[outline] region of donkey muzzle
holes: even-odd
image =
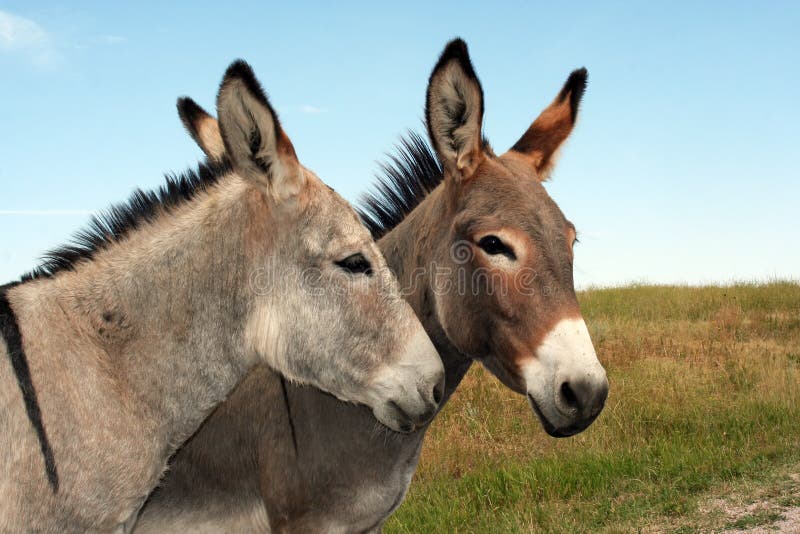
[[[545,337],[536,351],[536,357],[528,361],[521,369],[526,383],[527,396],[545,431],[553,437],[567,437],[585,430],[597,417],[603,409],[609,390],[609,385],[605,370],[598,360],[584,321],[579,318],[561,320]]]

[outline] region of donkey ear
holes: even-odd
[[[189,134],[211,161],[221,161],[225,155],[225,148],[217,120],[209,114],[193,100],[188,97],[180,97],[177,102],[179,116]]]
[[[532,164],[540,179],[544,181],[548,179],[555,164],[557,152],[571,133],[577,118],[580,103],[586,88],[588,74],[585,67],[572,72],[557,97],[536,119],[511,150],[523,154],[528,161]]]
[[[481,129],[483,114],[483,91],[470,60],[466,43],[460,39],[455,39],[446,46],[429,79],[426,102],[426,121],[431,141],[446,171],[458,181],[469,179],[483,159],[483,145]]]
[[[291,142],[282,129],[277,116],[249,65],[239,59],[226,70],[217,98],[217,109],[221,136],[227,153],[235,170],[243,177],[265,188],[279,201],[297,195],[305,184],[303,173]]]

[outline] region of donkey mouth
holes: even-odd
[[[562,428],[558,428],[545,417],[532,395],[528,392],[527,396],[532,407],[546,433],[552,437],[561,438],[569,437],[579,433],[587,428],[595,418],[594,416],[587,421],[581,421]]]
[[[425,428],[433,418],[436,412],[436,407],[431,407],[423,413],[413,416],[406,411],[396,401],[389,401],[388,406],[393,414],[391,425],[384,421],[380,422],[390,430],[402,434],[410,434]]]

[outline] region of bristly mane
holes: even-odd
[[[426,196],[443,181],[443,169],[433,150],[426,140],[416,132],[410,131],[400,139],[393,154],[388,154],[388,160],[380,164],[381,169],[371,192],[362,195],[357,211],[362,220],[376,240],[382,237],[396,226],[412,211],[419,205]]]
[[[179,175],[169,174],[165,177],[167,182],[154,191],[135,190],[126,202],[112,205],[101,213],[92,216],[86,228],[75,233],[69,243],[44,254],[42,263],[31,272],[20,277],[23,282],[35,279],[51,277],[61,272],[71,270],[80,262],[91,259],[97,252],[122,239],[142,224],[153,221],[157,216],[191,200],[200,192],[205,191],[232,169],[227,161],[219,162],[208,161],[199,164],[197,170],[190,169]]]
[[[380,170],[372,191],[361,196],[356,210],[362,221],[367,227],[376,241],[394,228],[423,201],[425,197],[443,181],[444,175],[443,168],[431,145],[417,132],[409,130],[402,136],[393,153],[387,154],[388,160],[380,164]],[[482,148],[487,155],[494,156],[493,149],[485,136],[482,140]]]

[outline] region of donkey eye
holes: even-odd
[[[361,253],[357,253],[335,262],[338,267],[351,274],[366,274],[367,276],[371,276],[373,272],[372,267],[368,260]]]
[[[502,254],[512,260],[516,260],[516,256],[513,250],[500,239],[497,236],[489,235],[482,238],[478,241],[478,246],[490,255],[495,255]]]

